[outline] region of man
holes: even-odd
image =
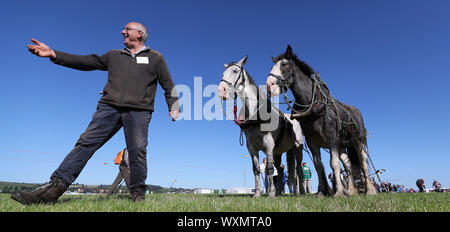
[[[130,173],[128,155],[128,150],[125,148],[124,150],[120,151],[117,155],[115,159],[115,164],[120,166],[119,167],[119,172],[115,180],[111,186],[107,194],[107,195],[111,195],[115,193],[120,182],[121,184],[122,180],[124,180],[127,187],[129,188],[130,184]]]
[[[420,180],[419,178],[416,182],[417,187],[418,185],[419,191],[420,192],[426,192],[424,191],[425,187],[424,180],[422,177]]]
[[[108,81],[104,88],[96,110],[90,123],[85,132],[81,135],[74,148],[67,156],[51,176],[51,182],[31,192],[17,192],[10,196],[23,204],[32,204],[44,202],[55,202],[64,192],[69,185],[74,182],[92,155],[114,135],[119,129],[123,127],[127,147],[129,155],[130,175],[130,189],[133,201],[140,201],[145,200],[147,170],[146,149],[148,142],[148,128],[154,108],[154,99],[158,81],[165,92],[165,97],[169,110],[169,116],[174,122],[179,114],[178,96],[164,58],[160,53],[144,45],[149,35],[147,30],[141,23],[131,22],[126,25],[122,32],[125,49],[121,50],[112,50],[101,56],[95,55],[74,55],[54,50],[43,43],[33,39],[34,45],[27,45],[30,52],[40,57],[48,57],[54,63],[67,67],[85,71],[94,70],[108,71]]]
[[[310,193],[312,192],[311,185],[311,175],[312,177],[311,171],[308,165],[304,162],[305,163],[302,163],[303,178],[303,182],[302,187],[304,188],[305,192],[306,193]]]
[[[442,192],[442,185],[436,180],[434,180],[432,185],[435,192]]]
[[[268,182],[266,170],[267,158],[264,158],[262,163],[260,165],[260,170],[263,186],[264,184],[264,189],[265,193],[268,193]]]

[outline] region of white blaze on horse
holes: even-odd
[[[345,193],[351,195],[357,192],[354,178],[362,171],[363,176],[362,181],[365,182],[367,194],[375,194],[376,191],[369,177],[368,171],[367,158],[367,142],[366,131],[361,113],[357,108],[352,106],[341,103],[332,97],[328,88],[317,73],[307,64],[299,59],[292,53],[292,48],[288,45],[286,52],[273,59],[274,65],[267,79],[267,90],[273,95],[277,95],[285,93],[289,88],[295,98],[295,102],[291,107],[293,118],[300,120],[302,128],[307,144],[313,154],[314,160],[314,164],[318,173],[319,181],[319,192],[328,195],[330,194],[328,185],[321,160],[320,152],[320,148],[326,148],[330,149],[330,161],[334,176],[340,176],[340,169],[339,159],[343,162],[349,178],[348,190],[344,189],[340,178],[336,178],[336,187],[334,196],[341,196]]]
[[[287,152],[287,161],[290,190],[296,181],[296,172],[299,177],[301,182],[303,175],[301,169],[303,142],[301,127],[297,121],[291,120],[280,111],[271,105],[270,99],[262,90],[257,88],[254,81],[243,67],[247,60],[247,55],[237,63],[225,64],[225,70],[219,85],[219,95],[223,100],[232,99],[236,101],[236,97],[239,96],[243,106],[238,116],[235,120],[245,134],[247,148],[252,160],[253,171],[255,180],[255,192],[254,197],[261,197],[261,191],[259,161],[259,151],[263,151],[267,156],[266,172],[268,175],[269,189],[269,197],[275,197],[276,193],[273,179],[274,167],[278,170],[281,166],[281,157],[284,152]],[[276,125],[270,130],[263,129],[265,124]]]

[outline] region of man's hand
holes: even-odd
[[[50,47],[43,43],[33,38],[30,40],[37,45],[27,45],[29,51],[34,54],[40,57],[45,57],[56,58],[56,54],[55,53]]]
[[[170,112],[169,113],[169,117],[173,118],[172,119],[172,121],[176,121],[176,119],[177,119],[179,115],[179,111],[172,111]]]

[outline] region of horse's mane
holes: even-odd
[[[282,54],[278,56],[279,57],[274,58],[274,62],[277,62],[282,59],[293,60],[296,65],[300,70],[302,72],[307,76],[310,76],[315,73],[315,72],[311,66],[310,66],[306,63],[298,58],[297,55],[293,54],[292,56],[288,55],[285,53]]]

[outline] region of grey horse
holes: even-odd
[[[261,197],[261,191],[259,161],[259,151],[263,151],[267,156],[267,160],[266,173],[268,174],[269,190],[269,197],[275,197],[276,193],[273,179],[274,167],[280,170],[282,153],[287,152],[287,161],[290,190],[296,181],[295,174],[296,172],[302,182],[303,175],[301,169],[303,142],[301,127],[297,121],[291,120],[280,111],[271,105],[270,99],[262,90],[257,88],[254,81],[247,72],[243,68],[247,60],[247,55],[238,62],[234,62],[229,64],[225,64],[225,70],[219,85],[219,96],[224,100],[230,99],[233,95],[235,102],[238,95],[243,103],[239,116],[235,116],[235,121],[240,127],[244,133],[246,138],[246,143],[248,151],[251,156],[255,181],[255,192],[254,197]]]
[[[347,193],[349,196],[358,192],[353,178],[362,171],[363,175],[362,179],[365,183],[366,189],[366,193],[370,195],[376,194],[376,190],[369,177],[368,171],[367,158],[367,142],[366,131],[361,113],[356,107],[341,103],[332,97],[328,88],[317,73],[308,65],[302,61],[292,52],[292,48],[288,45],[286,52],[273,59],[275,64],[272,69],[267,79],[267,88],[270,93],[276,95],[291,89],[292,93],[295,98],[295,102],[291,108],[293,112],[293,118],[300,120],[307,144],[313,154],[314,162],[319,178],[319,192],[329,195],[329,188],[320,159],[320,148],[326,148],[330,149],[330,161],[334,176],[340,176],[340,169],[339,159],[344,162],[344,166],[349,174],[349,181]],[[336,188],[333,196],[343,196],[345,192],[340,178],[336,178],[335,182]]]

